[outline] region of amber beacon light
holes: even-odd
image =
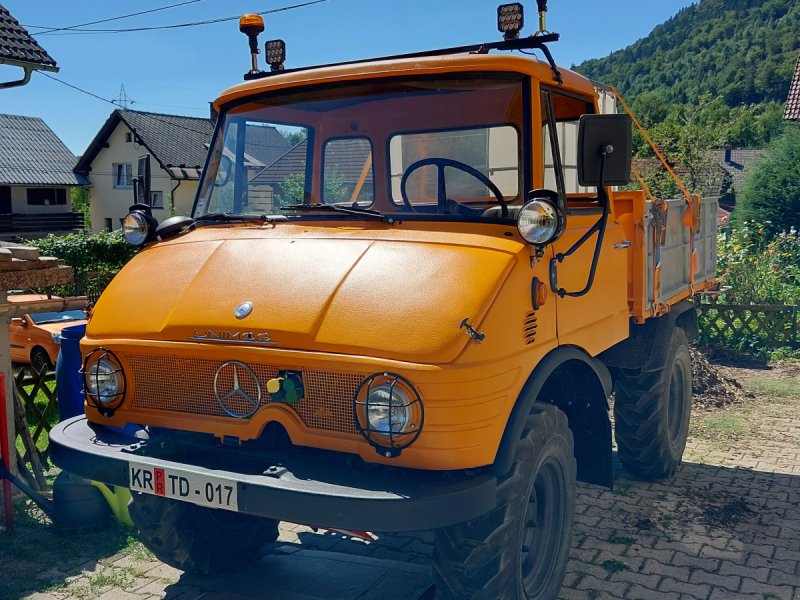
[[[239,24],[240,32],[247,35],[251,54],[252,64],[250,73],[254,74],[259,72],[257,55],[259,54],[258,41],[258,35],[265,30],[264,21],[260,15],[254,14],[247,14],[240,17]]]

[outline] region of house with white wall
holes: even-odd
[[[212,123],[209,119],[117,109],[108,118],[74,168],[75,172],[85,177],[90,185],[91,227],[94,232],[119,228],[133,201],[133,179],[136,175],[138,157],[147,154],[151,156],[152,185],[149,202],[158,221],[177,215],[190,215],[200,174],[204,164],[213,129]]]
[[[71,189],[85,185],[89,182],[72,170],[76,158],[42,119],[27,116],[0,114],[0,239],[9,240],[38,238],[51,233],[69,233],[83,228],[83,214],[72,212]]]
[[[75,167],[75,172],[87,178],[91,185],[90,198],[93,231],[111,230],[119,228],[133,201],[133,177],[139,175],[136,171],[139,157],[149,153],[151,157],[151,189],[149,203],[155,218],[160,221],[175,215],[190,215],[213,132],[213,120],[207,119],[121,109],[117,109],[107,119]],[[247,148],[254,164],[263,167],[284,154],[290,147],[285,138],[273,127],[265,127]]]

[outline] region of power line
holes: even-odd
[[[119,20],[141,15],[157,12],[177,7],[195,3],[203,0],[187,0],[182,2],[161,7],[124,15],[83,23],[70,26],[54,28],[47,26],[23,25],[27,28],[46,29],[44,30],[35,34],[40,35],[47,34],[59,31],[71,30],[76,28]]]
[[[240,15],[225,17],[200,21],[167,25],[141,27],[118,29],[80,29],[76,26],[67,31],[60,33],[55,33],[55,35],[105,34],[110,33],[116,34],[147,31],[177,29],[213,24],[229,21],[239,20]],[[327,0],[312,0],[301,3],[255,13],[262,16],[264,15],[277,13],[305,7],[329,1]]]
[[[49,74],[43,71],[39,70],[37,73],[62,84],[75,90],[93,97],[97,99],[111,104],[116,106],[115,101],[104,98],[93,93],[68,83]]]
[[[112,105],[118,108],[122,108],[113,100],[105,98],[55,77],[43,71],[36,71],[40,74],[75,90]],[[204,136],[210,136],[210,132],[193,129],[159,117],[151,113],[147,113],[149,117],[154,120],[162,122],[173,127],[181,129]],[[175,115],[176,117],[185,118],[180,115]]]

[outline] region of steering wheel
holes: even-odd
[[[406,187],[409,176],[418,169],[426,166],[433,165],[437,167],[438,182],[437,191],[437,202],[440,210],[446,214],[448,200],[446,196],[445,167],[451,167],[466,173],[477,179],[489,189],[495,197],[500,205],[502,218],[508,218],[508,207],[501,191],[485,174],[469,165],[452,159],[440,157],[428,157],[412,163],[405,171],[401,179],[400,186],[401,196],[405,207],[412,212],[416,212],[408,198]],[[466,205],[450,200],[456,204],[469,209]]]

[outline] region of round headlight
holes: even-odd
[[[520,210],[517,224],[520,235],[529,243],[537,245],[542,245],[553,241],[559,229],[559,221],[557,209],[549,202],[539,199],[535,199],[526,203]]]
[[[144,214],[138,211],[132,211],[124,218],[122,227],[124,235],[127,242],[135,246],[142,245],[148,237],[150,230],[150,225]]]
[[[391,384],[386,383],[370,389],[367,400],[367,417],[370,429],[380,434],[399,433],[404,433],[411,423],[411,411],[408,394],[400,388],[394,389]]]
[[[399,455],[401,450],[409,446],[419,437],[424,421],[424,412],[421,399],[411,383],[402,376],[386,372],[373,375],[364,380],[359,387],[354,397],[354,415],[356,427],[362,435],[381,455],[391,458]]]
[[[109,405],[114,403],[120,396],[124,389],[124,384],[121,369],[113,362],[107,358],[102,358],[89,366],[85,377],[87,394],[98,401],[102,405]]]

